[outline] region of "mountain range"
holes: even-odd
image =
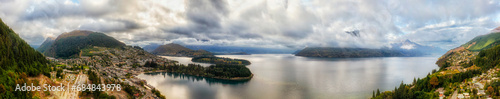
[[[407,55],[398,51],[387,49],[378,49],[358,48],[347,48],[329,47],[308,47],[304,49],[295,54],[296,56],[313,57],[332,58],[347,58],[366,57],[382,57],[401,56],[410,56],[412,55]]]
[[[194,50],[198,50],[202,49],[213,53],[216,54],[287,54],[292,53],[296,50],[288,49],[270,48],[252,47],[248,47],[230,46],[210,45],[183,45],[187,48]],[[151,52],[158,47],[162,45],[159,44],[151,44],[144,46],[143,49],[149,52]]]
[[[403,53],[410,54],[418,56],[425,55],[433,55],[442,54],[446,52],[447,51],[438,47],[422,45],[411,41],[407,39],[407,40],[397,43],[392,43],[390,49],[398,51],[400,51]]]
[[[420,56],[427,55],[444,53],[445,50],[442,49],[437,47],[427,46],[418,44],[409,40],[405,40],[405,41],[398,43],[392,43],[390,47],[384,47],[379,49],[359,48],[350,48],[328,47],[310,47],[304,48],[304,49],[294,53],[297,56],[314,57],[335,58],[339,58],[362,57],[399,57]]]

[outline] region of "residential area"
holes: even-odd
[[[85,74],[89,71],[96,73],[103,83],[108,84],[123,84],[122,87],[131,87],[140,92],[126,92],[126,90],[114,91],[106,91],[107,94],[115,96],[118,98],[127,98],[154,99],[160,98],[151,91],[154,87],[150,85],[144,80],[134,77],[137,75],[143,73],[158,70],[154,67],[146,67],[149,66],[153,66],[150,64],[155,64],[155,66],[165,66],[177,63],[176,61],[169,60],[165,58],[159,57],[146,52],[142,49],[130,47],[125,47],[121,49],[115,48],[94,47],[91,49],[85,49],[80,52],[80,58],[62,59],[47,58],[57,64],[56,67],[58,69],[62,69],[63,78],[66,78],[75,76],[79,76],[77,79],[87,79],[81,76],[87,76],[83,74]],[[52,77],[55,79],[62,79],[55,76]],[[56,72],[50,73],[56,75]],[[83,83],[91,83],[87,81]]]

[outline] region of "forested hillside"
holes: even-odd
[[[32,48],[23,40],[11,29],[4,23],[0,19],[0,81],[0,98],[5,99],[19,98],[22,99],[28,98],[32,98],[33,94],[31,92],[21,91],[14,91],[16,84],[21,84],[31,82],[26,78],[29,76],[34,76],[42,74],[49,75],[50,69],[47,61],[43,55]]]
[[[377,93],[373,92],[373,98],[378,99],[385,99],[389,98],[402,99],[421,99],[438,98],[440,93],[437,93],[438,87],[445,91],[442,95],[449,97],[453,94],[453,91],[460,93],[470,93],[471,99],[480,98],[491,97],[495,99],[500,95],[500,81],[496,80],[489,80],[492,78],[496,78],[499,74],[498,70],[500,65],[500,47],[497,40],[500,40],[500,33],[492,33],[476,37],[467,43],[457,48],[450,50],[439,59],[436,64],[440,66],[439,70],[435,70],[424,78],[414,79],[413,83],[407,84],[401,83],[401,85],[392,91],[381,92],[377,90]],[[477,84],[482,85],[484,84],[484,88],[473,87],[477,85]],[[487,92],[485,94],[475,94],[479,91]],[[452,68],[463,68],[462,71]],[[472,87],[466,85],[474,83]],[[486,83],[480,83],[482,82],[488,82]]]
[[[62,34],[56,38],[56,39],[53,44],[50,45],[51,47],[43,53],[47,56],[49,56],[59,58],[65,58],[78,57],[78,53],[79,53],[81,49],[90,48],[88,47],[97,46],[102,47],[117,48],[125,46],[125,44],[117,40],[102,33],[98,32],[80,30],[76,30],[71,32]],[[44,46],[46,45],[41,45]]]

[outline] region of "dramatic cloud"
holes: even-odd
[[[54,37],[66,32],[79,29],[103,32],[118,39],[130,45],[140,45],[174,43],[197,45],[217,45],[261,47],[300,49],[309,46],[353,47],[372,48],[379,48],[395,42],[399,42],[408,39],[422,44],[436,46],[450,49],[458,46],[476,36],[488,33],[491,29],[500,26],[500,2],[492,0],[460,0],[446,1],[424,0],[294,0],[0,0],[0,17],[23,38],[29,43],[34,45],[41,44],[48,37]],[[347,32],[358,31],[355,35]]]

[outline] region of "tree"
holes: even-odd
[[[5,87],[1,84],[0,85],[0,93],[2,93],[6,91]]]
[[[372,94],[372,98],[375,98],[375,91],[373,91]]]
[[[487,89],[488,94],[493,95],[494,94],[494,90],[492,86],[489,86]]]
[[[380,94],[380,92],[378,88],[377,91],[376,96],[379,96]]]
[[[431,85],[433,85],[434,88],[436,86],[439,85],[439,82],[437,77],[435,76],[433,77],[432,77],[430,81],[429,81]]]
[[[475,96],[478,92],[478,90],[477,89],[473,89],[472,91],[472,95]]]
[[[417,84],[415,83],[417,82],[415,78],[413,80],[413,84]]]

